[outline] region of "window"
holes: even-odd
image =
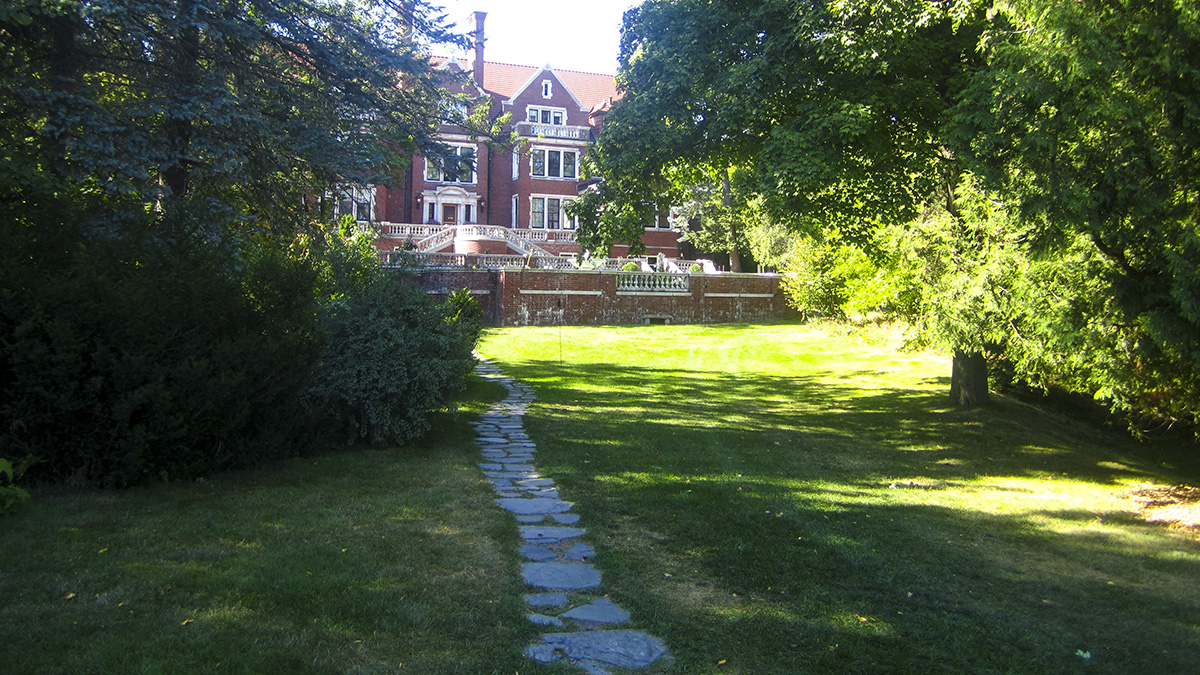
[[[432,182],[439,182],[472,184],[476,183],[476,150],[474,146],[453,146],[451,150],[454,165],[448,168],[442,167],[442,161],[437,158],[426,157],[426,180]]]
[[[560,108],[551,108],[535,106],[531,106],[527,108],[527,121],[531,123],[535,123],[555,125],[565,125],[566,121],[566,109]]]
[[[559,229],[576,229],[577,221],[567,216],[563,209],[571,200],[558,196],[532,196],[531,201],[531,209],[530,228]]]
[[[374,221],[374,189],[368,186],[354,186],[348,185],[340,188],[336,194],[335,211],[334,215],[339,218],[348,215],[358,221]]]
[[[520,155],[516,152],[512,152],[512,180],[517,180],[519,176],[519,171]]]
[[[539,198],[535,197],[532,202],[531,219],[531,228],[543,228],[545,221],[545,198]]]
[[[553,97],[552,81],[547,79],[542,81],[542,94],[543,98],[548,99]]]
[[[544,148],[534,148],[531,152],[531,175],[535,177],[571,179],[577,179],[578,151],[563,150]]]

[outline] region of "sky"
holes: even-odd
[[[487,12],[485,27],[485,61],[532,66],[550,65],[556,69],[577,70],[611,75],[616,72],[622,14],[625,10],[640,3],[636,0],[570,0],[554,2],[533,2],[525,0],[432,0],[432,4],[444,6],[448,22],[457,23],[459,32],[467,32],[466,19],[474,10]]]

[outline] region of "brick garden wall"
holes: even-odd
[[[577,325],[636,324],[651,322],[691,324],[765,321],[783,319],[792,315],[775,276],[747,274],[686,275],[687,292],[671,292],[619,289],[619,278],[630,274],[613,271],[559,271],[528,269],[480,270],[440,269],[422,271],[417,278],[430,293],[439,294],[467,287],[480,302],[484,311],[484,321],[489,325]]]

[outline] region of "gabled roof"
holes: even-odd
[[[570,70],[550,69],[571,92],[585,110],[591,110],[611,100],[616,100],[620,98],[614,77],[610,75]],[[506,100],[511,99],[544,68],[485,61],[483,89]],[[472,69],[472,63],[464,59],[457,59],[458,66],[466,71]],[[450,60],[444,57],[433,57],[434,65],[441,65]]]

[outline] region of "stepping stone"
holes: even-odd
[[[579,514],[565,513],[561,513],[557,514],[552,514],[551,517],[558,523],[564,525],[571,525],[579,522],[580,518]]]
[[[520,526],[521,537],[528,542],[538,544],[553,543],[580,536],[586,533],[584,529],[568,527],[550,526]]]
[[[527,615],[527,617],[532,623],[540,625],[549,625],[558,627],[562,627],[564,625],[562,621],[555,617],[532,613]]]
[[[581,543],[575,545],[564,554],[564,557],[569,560],[582,560],[596,556],[595,555],[595,551],[591,546],[585,543]]]
[[[531,472],[535,471],[535,467],[530,464],[507,464],[503,466],[503,470],[513,472],[517,471],[526,472]],[[501,458],[500,462],[506,461]]]
[[[548,664],[561,660],[562,656],[553,646],[537,644],[526,648],[525,655],[532,660],[539,662],[537,663]]]
[[[601,623],[609,623],[613,624],[626,623],[630,620],[630,614],[606,598],[600,598],[591,603],[571,610],[562,614],[563,618]]]
[[[554,499],[517,497],[519,498],[505,498],[496,500],[501,507],[514,513],[524,515],[560,513],[568,511],[573,507],[573,503]]]
[[[492,478],[488,478],[495,488],[509,488],[513,487],[512,481],[506,479]]]
[[[534,477],[536,477],[536,472],[517,472],[513,471],[495,472],[484,471],[485,475],[489,478],[500,478],[520,481],[518,480]]]
[[[524,487],[546,487],[553,486],[555,482],[551,479],[545,478],[537,478],[533,479],[529,479],[518,481],[518,484]]]
[[[516,515],[515,518],[519,524],[535,524],[544,521],[545,517],[544,515]]]
[[[574,590],[598,587],[601,583],[601,573],[590,565],[581,563],[523,563],[522,568],[523,577],[527,585],[535,587],[559,590]]]
[[[477,466],[486,471],[499,471],[504,469],[504,465],[494,464],[481,463]]]
[[[533,647],[547,646],[557,650],[562,650],[568,658],[576,660],[590,660],[610,665],[635,668],[648,666],[660,658],[669,656],[665,644],[659,639],[639,631],[627,630],[612,630],[608,631],[587,631],[575,633],[555,633],[543,635],[541,644]],[[536,654],[543,655],[547,653],[543,650],[537,650]],[[526,650],[527,655],[533,648]],[[547,664],[551,661],[540,661]]]
[[[557,559],[557,554],[553,551],[544,547],[533,545],[525,545],[520,547],[521,554],[527,559],[536,562],[545,562]]]
[[[604,665],[598,662],[589,660],[575,662],[575,665],[582,669],[587,675],[611,675],[611,671],[607,669]]]
[[[498,489],[496,494],[501,498],[523,498],[522,493],[518,492],[505,491],[501,491]]]
[[[568,599],[565,593],[549,593],[527,594],[524,598],[526,603],[534,607],[540,607],[551,606],[555,607],[564,606],[568,603]]]
[[[559,499],[559,493],[557,489],[538,489],[534,490],[522,491],[532,498]]]

